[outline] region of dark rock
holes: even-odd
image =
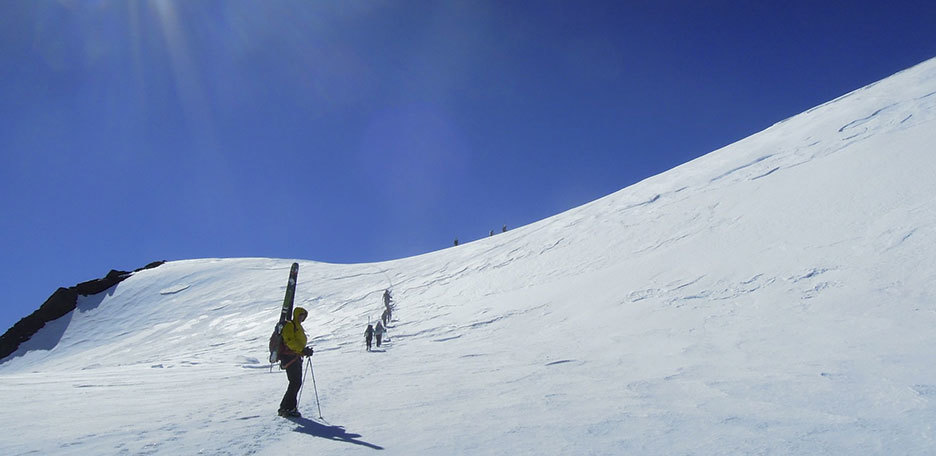
[[[153,262],[145,266],[134,271],[134,272],[138,272],[142,270],[151,269],[155,268],[159,266],[160,266],[166,262],[165,260],[161,260],[163,261],[159,261]]]
[[[79,295],[87,296],[97,294],[107,290],[131,275],[131,273],[124,271],[111,270],[104,278],[81,283],[74,287]]]
[[[74,286],[70,288],[60,288],[49,297],[35,313],[44,322],[52,321],[65,315],[76,308],[78,294]]]

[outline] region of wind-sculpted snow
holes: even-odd
[[[426,255],[375,264],[341,265],[302,261],[295,303],[310,311],[305,326],[315,350],[300,406],[306,418],[291,421],[274,416],[286,383],[285,375],[265,363],[268,338],[277,319],[292,259],[212,259],[169,262],[156,269],[140,271],[105,294],[83,298],[74,312],[46,326],[31,345],[0,363],[2,454],[359,454],[382,450],[392,454],[936,454],[936,369],[931,352],[936,343],[936,212],[931,201],[936,191],[936,61],[930,61],[781,122],[760,133],[586,205],[512,231]],[[396,305],[387,343],[371,352],[364,351],[363,328],[381,315],[383,290],[390,288]],[[324,419],[318,419],[317,394]]]
[[[749,163],[741,165],[722,174],[711,179],[712,182],[719,180],[737,172],[756,165],[772,157],[772,155],[768,155],[757,158]]]

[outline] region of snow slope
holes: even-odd
[[[274,415],[287,379],[265,362],[267,338],[277,318],[291,259],[210,259],[173,262],[138,273],[104,294],[81,299],[78,310],[48,326],[0,366],[0,454],[365,454],[380,450],[393,454],[936,454],[936,284],[936,210],[932,201],[936,190],[936,60],[929,61],[777,124],[760,133],[586,205],[507,233],[426,255],[376,264],[340,265],[301,261],[296,303],[311,311],[306,327],[314,347],[315,389],[309,377],[299,405],[306,417],[292,422]],[[381,293],[391,286],[398,305],[387,346],[370,354],[363,350],[363,329],[382,309]]]

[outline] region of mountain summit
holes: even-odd
[[[266,364],[267,339],[277,320],[292,259],[210,259],[178,261],[138,272],[104,293],[80,298],[76,310],[49,324],[0,364],[1,454],[351,454],[383,449],[394,454],[926,454],[936,453],[936,367],[931,352],[936,343],[936,211],[932,202],[936,189],[936,60],[931,60],[779,123],[759,133],[591,203],[522,228],[430,254],[381,263],[344,265],[302,261],[295,303],[310,312],[304,326],[315,349],[312,372],[324,420],[277,418],[275,409],[286,387],[286,375]],[[371,352],[364,351],[363,329],[380,316],[384,289],[391,289],[396,305],[387,345]],[[308,378],[299,409],[314,408],[313,384]]]

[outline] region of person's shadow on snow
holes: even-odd
[[[294,431],[309,435],[326,439],[351,443],[371,448],[377,450],[383,450],[383,447],[359,440],[360,434],[354,434],[346,432],[344,428],[340,426],[331,426],[323,424],[307,418],[300,417],[290,419],[299,426]]]

